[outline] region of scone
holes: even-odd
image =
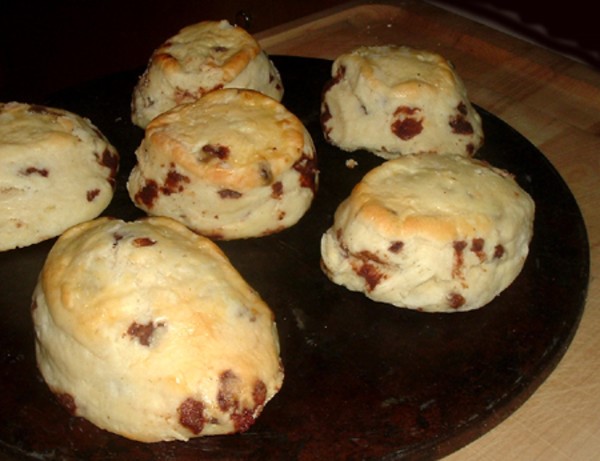
[[[335,60],[332,67],[332,78],[324,88],[321,105],[321,123],[326,140],[345,151],[366,150],[387,159],[410,154],[428,152],[447,153],[471,156],[479,149],[484,139],[480,117],[469,101],[464,84],[449,61],[433,52],[406,47],[406,46],[364,46],[342,55]]]
[[[274,313],[244,280],[214,243],[168,218],[157,217],[128,222],[102,217],[71,228],[60,237],[49,253],[33,295],[32,313],[36,336],[36,356],[40,372],[51,390],[72,414],[85,418],[99,427],[130,439],[145,442],[184,440],[194,437],[242,432],[249,428],[284,382]]]
[[[156,118],[148,126],[143,140],[136,152],[137,164],[131,172],[127,186],[129,194],[135,205],[150,214],[168,216],[180,221],[198,233],[217,239],[227,240],[262,236],[278,232],[295,224],[311,206],[317,184],[316,154],[312,139],[302,122],[277,101],[256,91],[236,89],[221,89],[213,91],[194,103],[179,106]]]
[[[155,50],[144,72],[134,89],[132,101],[132,122],[144,129],[151,119],[179,104],[193,102],[214,89],[231,87],[254,89],[281,101],[283,93],[283,87],[279,72],[255,39],[243,29],[223,21],[205,21],[185,27]]]
[[[116,150],[95,126],[87,119],[65,110],[16,102],[0,103],[0,251],[28,246],[56,236],[72,225],[97,217],[110,203],[114,193],[115,179],[119,164],[119,156]]]
[[[430,312],[455,312],[476,309],[485,305],[510,285],[521,271],[529,251],[529,244],[532,237],[535,206],[533,201],[508,172],[493,167],[482,161],[458,155],[414,154],[385,162],[368,173],[336,210],[332,227],[323,235],[321,243],[322,267],[332,281],[353,291],[362,292],[371,299],[401,307]]]

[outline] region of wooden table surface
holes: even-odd
[[[566,181],[580,206],[588,231],[591,256],[591,271],[587,302],[581,323],[569,348],[558,366],[532,396],[512,415],[479,439],[447,457],[449,461],[476,460],[591,460],[600,457],[600,307],[600,130],[600,72],[565,57],[431,5],[409,0],[393,2],[353,2],[261,32],[256,36],[268,53],[331,59],[359,45],[396,43],[433,50],[451,59],[465,82],[472,101],[504,120],[531,141],[550,161]]]

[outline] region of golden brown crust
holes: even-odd
[[[177,105],[195,101],[211,91],[225,87],[247,88],[260,91],[278,100],[282,98],[283,88],[278,71],[251,35],[241,28],[231,25],[226,21],[204,21],[182,29],[179,33],[169,39],[154,51],[146,69],[135,88],[132,101],[132,119],[139,127],[145,127],[151,119]]]
[[[436,312],[455,312],[479,308],[486,304],[508,286],[520,272],[527,256],[529,242],[533,233],[534,203],[507,172],[480,161],[457,155],[416,154],[388,161],[368,173],[336,211],[333,225],[323,236],[321,250],[325,272],[334,282],[365,294],[373,299],[408,308]]]
[[[52,391],[68,398],[70,411],[109,431],[138,441],[151,442],[246,431],[269,401],[279,390],[284,379],[274,315],[255,290],[247,284],[216,245],[171,219],[159,217],[130,222],[101,218],[71,228],[61,236],[48,255],[34,294],[33,318],[36,334],[36,353],[40,371]]]
[[[229,89],[212,92],[194,104],[179,107],[153,120],[147,127],[143,147],[167,160],[181,166],[187,171],[206,182],[224,187],[244,189],[258,187],[265,184],[264,175],[257,166],[257,162],[263,162],[274,176],[279,176],[299,160],[305,148],[306,130],[301,121],[278,102],[256,91]],[[199,161],[199,151],[206,146],[223,146],[228,148],[226,165],[217,158]]]
[[[222,89],[213,91],[194,103],[179,106],[157,117],[148,125],[144,139],[136,152],[138,163],[132,171],[127,185],[130,196],[136,205],[150,214],[169,216],[181,221],[199,233],[222,239],[256,237],[280,231],[296,223],[311,205],[317,186],[316,152],[310,135],[300,120],[277,101],[256,91],[237,89]]]

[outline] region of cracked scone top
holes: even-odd
[[[472,156],[482,144],[484,139],[480,117],[469,101],[465,86],[449,61],[435,53],[403,46],[364,46],[339,56],[332,65],[332,78],[324,88],[321,105],[321,123],[325,137],[329,142],[345,151],[366,150],[387,159],[403,155],[426,152],[458,154]]]
[[[110,204],[114,193],[115,179],[119,165],[119,156],[117,151],[94,125],[88,119],[62,109],[16,102],[0,103],[0,251],[28,246],[57,236],[70,226],[96,217]]]
[[[257,90],[278,100],[282,99],[283,87],[279,72],[255,39],[243,29],[232,25],[225,20],[219,21],[205,21],[185,27],[155,50],[152,55],[146,69],[134,89],[132,100],[132,121],[143,129],[151,119],[177,105],[194,101],[212,90],[222,88],[245,88]]]
[[[332,281],[353,291],[363,292],[368,298],[402,307],[431,312],[457,312],[481,308],[510,285],[521,271],[527,257],[532,236],[535,206],[531,198],[506,171],[495,168],[481,161],[458,155],[417,154],[387,161],[367,174],[337,209],[332,227],[323,235],[321,243],[322,267]]]
[[[293,225],[301,218],[311,205],[317,185],[316,152],[310,135],[300,120],[277,101],[256,91],[237,89],[222,89],[213,91],[194,103],[179,106],[156,118],[148,126],[143,140],[136,152],[137,164],[132,171],[127,186],[131,200],[148,214],[168,216],[180,221],[197,232],[215,239],[232,239],[256,237],[278,232]]]
[[[256,291],[251,288],[214,243],[168,218],[156,217],[130,222],[106,218],[98,218],[71,228],[60,237],[48,255],[33,296],[32,313],[36,336],[36,352],[39,369],[49,387],[72,414],[85,418],[101,428],[131,439],[146,442],[182,440],[200,436],[243,432],[252,425],[267,403],[279,390],[283,382],[283,370],[274,315]]]

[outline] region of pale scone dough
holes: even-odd
[[[366,150],[387,159],[410,154],[426,152],[448,153],[472,156],[482,146],[484,137],[480,117],[468,99],[466,87],[450,62],[439,54],[403,46],[384,45],[380,46],[362,46],[339,56],[332,64],[332,78],[324,89],[321,104],[321,123],[326,140],[345,151]]]
[[[430,312],[458,312],[480,308],[488,303],[510,285],[521,271],[527,257],[533,232],[535,206],[533,201],[508,172],[493,167],[482,161],[458,155],[416,154],[387,161],[367,174],[336,210],[333,226],[322,236],[321,249],[323,270],[332,281],[353,291],[362,292],[371,299],[401,307]]]
[[[137,441],[148,442],[183,440],[201,436],[242,432],[250,427],[283,383],[283,368],[279,353],[279,343],[274,314],[253,288],[247,283],[213,242],[188,230],[185,226],[168,218],[158,217],[129,222],[107,218],[98,218],[71,228],[60,237],[49,253],[33,295],[32,314],[36,337],[36,353],[39,369],[49,387],[72,414],[85,418],[100,428]]]
[[[213,91],[194,103],[178,106],[156,118],[146,128],[145,137],[136,152],[137,164],[131,173],[127,186],[129,194],[135,205],[150,214],[168,216],[180,221],[195,231],[212,238],[227,240],[262,236],[278,232],[295,224],[309,208],[314,197],[318,181],[315,149],[311,136],[300,120],[277,101],[256,91],[239,89],[222,89]]]
[[[0,251],[24,247],[55,237],[70,226],[96,217],[103,212],[112,200],[119,163],[119,155],[114,147],[90,120],[62,109],[17,102],[0,103]]]
[[[132,100],[132,121],[144,129],[151,119],[177,105],[194,101],[211,91],[220,88],[245,88],[257,90],[278,100],[282,98],[284,89],[278,70],[253,36],[240,27],[231,25],[228,21],[203,21],[186,27],[170,38],[154,51],[146,68],[134,89]]]

